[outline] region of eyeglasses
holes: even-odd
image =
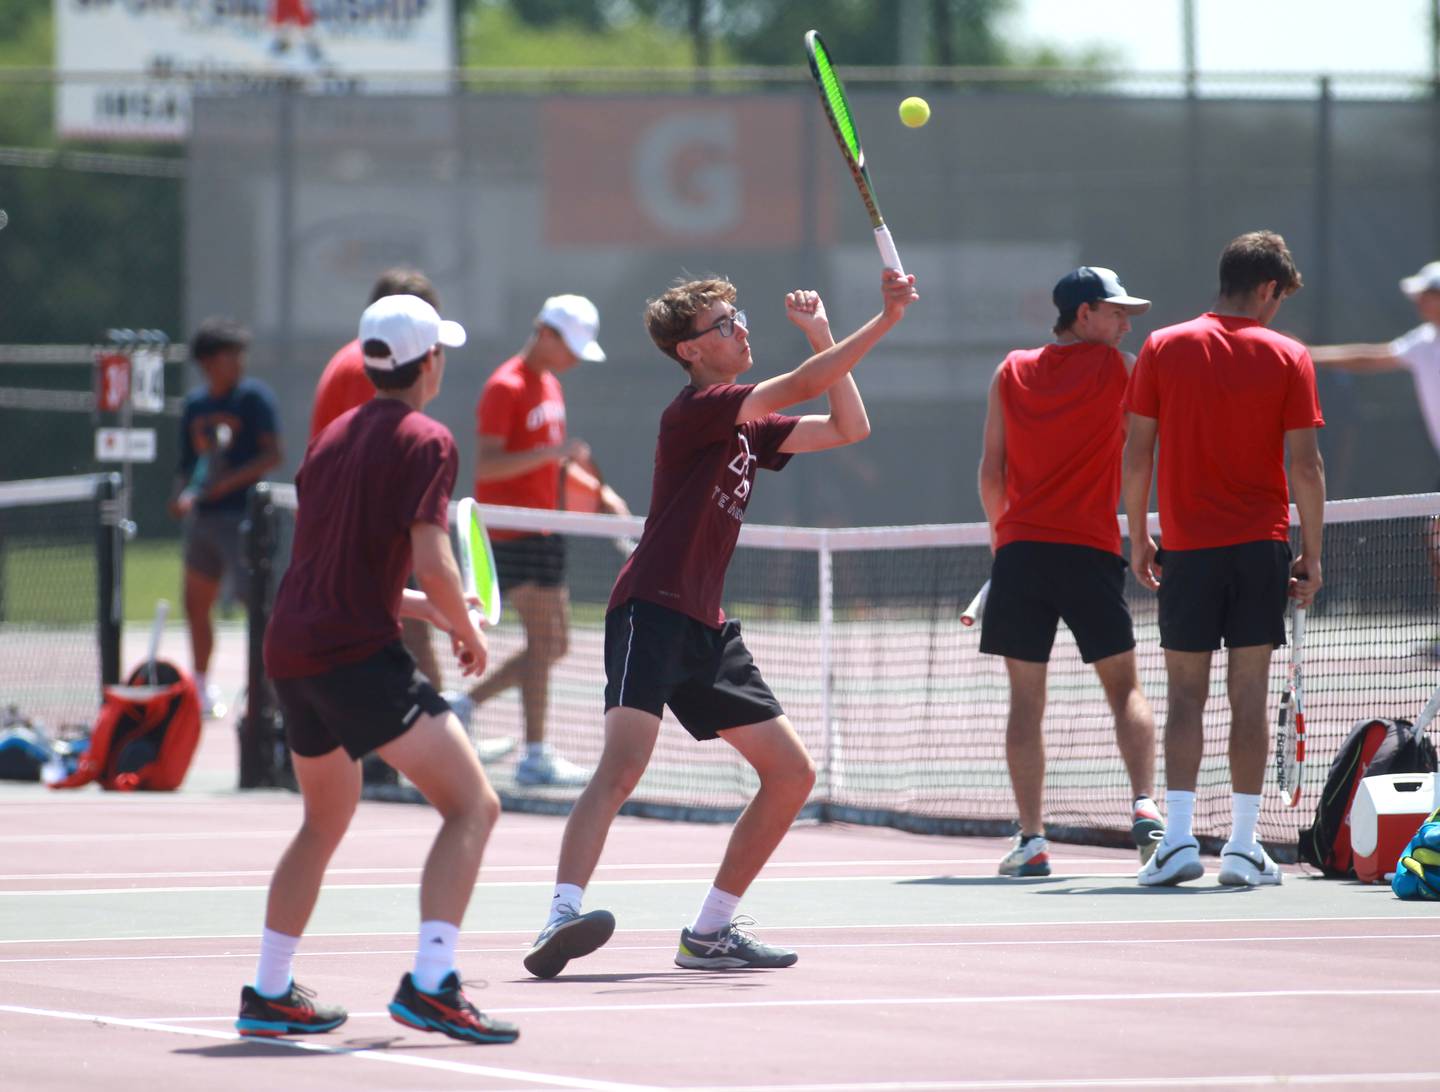
[[[745,310],[739,310],[722,318],[712,325],[702,330],[677,339],[677,343],[699,338],[713,331],[718,331],[721,337],[728,338],[732,336],[737,325],[748,330],[748,325]]]

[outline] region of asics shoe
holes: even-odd
[[[342,1025],[348,1019],[346,1010],[337,1006],[323,1006],[315,1004],[315,992],[292,982],[286,994],[275,998],[266,998],[249,985],[242,987],[240,1011],[235,1026],[241,1036],[264,1037],[328,1032]]]
[[[470,1002],[463,992],[458,974],[452,970],[441,983],[440,991],[432,994],[419,991],[410,973],[405,974],[388,1008],[395,1022],[420,1030],[438,1032],[457,1040],[474,1043],[507,1043],[515,1041],[519,1035],[519,1028],[512,1023],[485,1015]]]
[[[534,786],[580,787],[588,783],[592,771],[568,760],[549,750],[537,755],[528,754],[516,765],[515,780],[518,785]]]
[[[1147,796],[1143,796],[1136,799],[1133,806],[1131,834],[1142,866],[1151,858],[1163,837],[1165,828],[1158,807],[1153,799]]]
[[[1002,859],[998,871],[1000,875],[1016,877],[1042,877],[1052,874],[1048,854],[1048,842],[1042,835],[1036,835],[1024,840],[1018,832],[1014,837],[1010,852]]]
[[[743,918],[732,922],[714,934],[697,934],[686,928],[682,930],[678,950],[674,961],[677,966],[689,969],[717,970],[741,968],[783,968],[791,966],[798,961],[798,954],[791,950],[763,944],[740,926],[754,924],[749,918]]]
[[[1238,846],[1228,842],[1222,849],[1221,866],[1218,878],[1219,883],[1226,886],[1259,886],[1280,885],[1283,881],[1283,873],[1260,845]]]
[[[1162,839],[1157,845],[1155,852],[1139,871],[1137,877],[1139,884],[1143,886],[1170,886],[1200,878],[1206,869],[1200,859],[1198,843],[1192,839],[1175,844],[1168,843]]]
[[[523,960],[523,966],[534,976],[544,979],[552,978],[559,974],[570,960],[590,954],[608,941],[615,930],[615,918],[609,911],[597,910],[582,915],[576,911],[566,913],[543,929]]]

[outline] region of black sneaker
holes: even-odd
[[[799,960],[796,951],[763,944],[752,935],[740,928],[741,924],[749,925],[754,923],[749,918],[733,921],[715,934],[697,934],[682,928],[679,947],[674,962],[680,967],[690,969],[779,968],[790,967]]]
[[[418,990],[410,973],[405,974],[388,1008],[393,1020],[418,1030],[438,1032],[458,1040],[475,1043],[509,1043],[519,1038],[519,1028],[512,1023],[487,1016],[476,1008],[463,993],[458,974],[452,970],[442,982],[439,992],[431,994]]]
[[[327,1032],[341,1026],[348,1019],[346,1010],[337,1006],[322,1006],[315,1004],[315,992],[292,982],[289,991],[278,998],[266,998],[249,985],[242,987],[240,1012],[235,1027],[241,1036],[267,1037]]]
[[[552,978],[559,974],[570,960],[590,954],[609,940],[615,929],[615,918],[609,911],[597,910],[585,914],[569,913],[544,928],[523,960],[523,966],[534,976],[544,979]]]

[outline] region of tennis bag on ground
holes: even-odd
[[[1399,857],[1392,880],[1392,891],[1398,898],[1440,900],[1440,809],[1436,809],[1419,829]]]
[[[1298,854],[1301,860],[1314,866],[1331,878],[1354,877],[1351,845],[1350,812],[1361,781],[1364,777],[1385,774],[1433,772],[1437,769],[1436,750],[1431,740],[1408,720],[1375,719],[1357,722],[1332,762],[1317,808],[1313,825],[1299,832]]]
[[[169,662],[155,662],[155,685],[147,685],[148,664],[133,671],[126,686],[105,688],[105,698],[87,750],[74,774],[50,785],[55,789],[76,788],[97,780],[104,789],[168,791],[180,787],[199,741],[201,718],[199,695],[192,679]]]

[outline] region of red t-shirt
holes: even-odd
[[[357,338],[338,350],[327,364],[317,386],[311,419],[309,436],[312,441],[323,428],[348,410],[363,404],[374,396],[375,388],[365,373],[360,343]]]
[[[478,434],[504,440],[504,452],[523,452],[562,444],[566,436],[566,413],[561,385],[553,373],[533,371],[516,355],[497,368],[484,385],[477,407]],[[481,503],[543,509],[557,508],[558,478],[555,464],[548,464],[514,477],[475,483],[475,498]],[[491,531],[491,539],[500,540],[518,538],[527,532]]]
[[[458,453],[453,437],[443,425],[391,398],[378,398],[342,416],[311,444],[296,477],[299,505],[290,564],[280,583],[264,643],[265,668],[272,678],[308,676],[365,659],[400,637],[399,606],[412,563],[410,529],[419,522],[448,528],[448,505],[458,471]]]
[[[1188,322],[1153,332],[1146,341],[1132,375],[1126,397],[1126,410],[1159,421],[1158,487],[1163,544],[1170,549],[1203,549],[1254,541],[1288,540],[1289,517],[1284,438],[1286,431],[1324,427],[1311,357],[1303,345],[1250,319],[1208,313]]]
[[[1124,425],[1123,403],[1128,377],[1124,359],[1117,349],[1103,344],[1080,342],[1012,352],[1001,366],[997,388],[1005,426],[1005,473],[1007,506],[996,527],[996,547],[1015,541],[1039,541],[1081,545],[1119,554],[1121,546],[1118,519]]]
[[[736,416],[754,385],[721,384],[700,390],[687,385],[661,415],[650,506],[640,543],[619,574],[608,606],[613,609],[632,597],[657,603],[718,629],[725,622],[721,602],[725,574],[734,551],[753,487],[755,467],[777,471],[787,464],[791,455],[779,451],[800,418],[775,414],[738,426]]]

